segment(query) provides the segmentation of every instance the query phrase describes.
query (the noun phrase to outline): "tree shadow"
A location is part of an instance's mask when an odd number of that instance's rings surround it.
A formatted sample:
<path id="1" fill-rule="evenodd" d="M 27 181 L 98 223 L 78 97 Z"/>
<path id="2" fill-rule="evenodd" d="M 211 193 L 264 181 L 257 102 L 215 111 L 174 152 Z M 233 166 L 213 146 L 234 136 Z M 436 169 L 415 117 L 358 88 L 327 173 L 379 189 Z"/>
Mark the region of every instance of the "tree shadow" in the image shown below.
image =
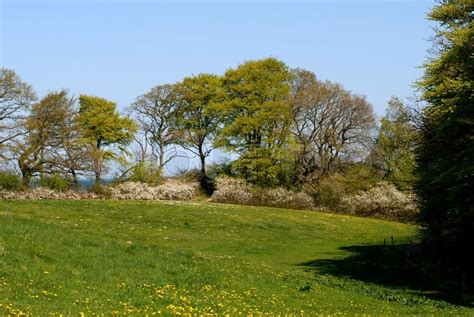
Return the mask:
<path id="1" fill-rule="evenodd" d="M 359 245 L 340 247 L 341 250 L 349 251 L 353 254 L 345 258 L 327 259 L 319 259 L 298 264 L 308 269 L 315 270 L 317 274 L 327 274 L 338 277 L 345 277 L 394 289 L 407 290 L 412 294 L 422 296 L 429 299 L 444 301 L 451 304 L 468 307 L 474 307 L 474 290 L 472 276 L 468 276 L 467 272 L 446 259 L 441 258 L 431 249 L 425 245 L 413 243 L 414 244 L 384 245 Z"/>

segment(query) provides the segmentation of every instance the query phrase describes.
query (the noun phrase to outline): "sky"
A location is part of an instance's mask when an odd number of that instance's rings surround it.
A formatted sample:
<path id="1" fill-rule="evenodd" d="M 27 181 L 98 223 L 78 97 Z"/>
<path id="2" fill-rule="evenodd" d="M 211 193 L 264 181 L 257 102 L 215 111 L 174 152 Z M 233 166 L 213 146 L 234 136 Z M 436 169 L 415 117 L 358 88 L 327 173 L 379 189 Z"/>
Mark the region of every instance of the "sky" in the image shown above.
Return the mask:
<path id="1" fill-rule="evenodd" d="M 273 56 L 283 61 L 290 67 L 300 67 L 313 71 L 319 79 L 338 82 L 355 93 L 366 95 L 379 116 L 383 115 L 388 100 L 393 96 L 408 98 L 414 94 L 413 82 L 422 76 L 421 66 L 428 56 L 429 40 L 433 33 L 431 23 L 426 20 L 426 14 L 436 2 L 425 0 L 411 0 L 387 1 L 382 0 L 286 1 L 257 0 L 191 1 L 71 0 L 0 0 L 0 66 L 12 69 L 24 80 L 30 83 L 41 97 L 51 91 L 67 88 L 73 95 L 92 94 L 115 101 L 123 110 L 137 97 L 156 85 L 176 82 L 187 76 L 203 72 L 221 74 L 245 61 Z"/>

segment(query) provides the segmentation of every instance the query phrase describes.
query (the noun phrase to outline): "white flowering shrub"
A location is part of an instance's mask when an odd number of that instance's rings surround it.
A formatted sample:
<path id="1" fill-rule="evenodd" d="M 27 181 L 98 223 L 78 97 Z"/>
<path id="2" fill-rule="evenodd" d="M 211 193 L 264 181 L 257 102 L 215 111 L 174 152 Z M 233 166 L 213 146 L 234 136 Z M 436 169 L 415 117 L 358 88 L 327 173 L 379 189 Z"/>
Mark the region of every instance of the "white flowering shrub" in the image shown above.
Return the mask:
<path id="1" fill-rule="evenodd" d="M 418 210 L 416 197 L 413 193 L 400 191 L 392 184 L 385 182 L 379 182 L 377 185 L 365 191 L 362 191 L 356 194 L 342 197 L 339 208 L 341 211 L 356 215 L 369 216 L 375 216 L 389 219 L 404 220 L 406 221 L 414 219 Z"/>
<path id="2" fill-rule="evenodd" d="M 277 188 L 275 189 L 269 189 L 260 190 L 260 195 L 257 196 L 259 201 L 261 205 L 280 207 L 290 208 L 297 209 L 313 209 L 313 200 L 310 196 L 305 193 L 301 192 L 295 192 L 287 190 L 283 188 Z"/>
<path id="3" fill-rule="evenodd" d="M 313 206 L 313 202 L 311 197 L 305 193 L 289 191 L 283 188 L 269 189 L 258 188 L 249 184 L 242 180 L 226 177 L 218 177 L 215 182 L 215 186 L 216 188 L 210 200 L 214 202 L 250 205 L 257 205 L 279 207 L 283 208 L 304 209 L 311 209 Z"/>
<path id="4" fill-rule="evenodd" d="M 247 184 L 245 181 L 238 179 L 227 177 L 218 177 L 215 181 L 215 189 L 211 197 L 211 201 L 215 202 L 224 203 L 229 203 L 249 205 L 253 203 L 252 202 L 254 197 L 252 186 Z"/>
<path id="5" fill-rule="evenodd" d="M 164 184 L 157 186 L 150 186 L 146 184 L 135 182 L 129 182 L 120 184 L 114 187 L 104 187 L 103 189 L 107 191 L 107 195 L 89 191 L 73 191 L 71 190 L 60 192 L 48 188 L 38 187 L 28 190 L 22 191 L 7 191 L 0 188 L 0 199 L 9 200 L 68 200 L 91 199 L 106 199 L 129 200 L 189 200 L 195 198 L 199 193 L 199 184 L 195 183 L 184 183 L 173 180 L 167 180 Z"/>
<path id="6" fill-rule="evenodd" d="M 176 181 L 171 179 L 166 181 L 162 184 L 157 186 L 151 186 L 145 183 L 135 182 L 129 182 L 123 183 L 111 188 L 111 199 L 128 200 L 190 200 L 196 197 L 199 193 L 199 183 L 188 183 Z"/>
<path id="7" fill-rule="evenodd" d="M 69 200 L 92 199 L 100 199 L 100 197 L 94 193 L 88 192 L 84 192 L 68 190 L 69 191 L 59 192 L 48 188 L 42 187 L 36 187 L 30 190 L 18 191 L 10 191 L 0 190 L 0 199 L 5 200 Z"/>

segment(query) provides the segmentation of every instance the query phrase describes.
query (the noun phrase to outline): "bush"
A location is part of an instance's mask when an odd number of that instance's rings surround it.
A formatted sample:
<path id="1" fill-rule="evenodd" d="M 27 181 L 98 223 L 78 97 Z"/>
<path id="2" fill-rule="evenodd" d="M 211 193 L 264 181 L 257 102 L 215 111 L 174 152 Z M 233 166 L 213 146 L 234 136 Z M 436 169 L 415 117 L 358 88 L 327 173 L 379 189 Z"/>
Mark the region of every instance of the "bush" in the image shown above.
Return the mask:
<path id="1" fill-rule="evenodd" d="M 216 188 L 216 179 L 220 177 L 236 177 L 232 169 L 232 164 L 226 160 L 219 163 L 212 163 L 206 167 L 206 178 L 200 180 L 201 186 L 204 190 L 208 196 L 213 194 Z"/>
<path id="2" fill-rule="evenodd" d="M 21 178 L 16 172 L 12 171 L 0 171 L 0 189 L 3 189 L 9 191 L 16 191 L 20 189 L 22 184 L 21 183 Z"/>
<path id="3" fill-rule="evenodd" d="M 301 192 L 295 192 L 282 188 L 277 188 L 275 189 L 258 189 L 254 190 L 254 200 L 256 204 L 261 205 L 278 207 L 282 208 L 303 209 L 313 209 L 313 200 L 308 194 Z"/>
<path id="4" fill-rule="evenodd" d="M 0 190 L 0 199 L 7 200 L 69 200 L 92 199 L 97 199 L 101 198 L 94 194 L 89 192 L 71 191 L 59 192 L 48 188 L 42 187 L 35 187 L 35 188 L 28 190 L 14 192 L 8 191 Z"/>
<path id="5" fill-rule="evenodd" d="M 215 190 L 210 199 L 215 202 L 226 203 L 230 203 L 248 205 L 252 204 L 254 197 L 253 193 L 252 186 L 248 184 L 243 180 L 234 178 L 226 177 L 217 177 L 215 180 Z"/>
<path id="6" fill-rule="evenodd" d="M 413 193 L 400 191 L 392 184 L 385 182 L 380 182 L 375 186 L 366 191 L 362 191 L 356 194 L 347 196 L 342 198 L 339 208 L 341 210 L 355 215 L 370 216 L 374 216 L 389 219 L 408 221 L 414 220 L 417 212 L 417 203 L 416 197 Z"/>
<path id="7" fill-rule="evenodd" d="M 240 204 L 247 205 L 258 205 L 284 208 L 303 209 L 311 209 L 313 206 L 313 201 L 311 197 L 305 193 L 289 191 L 283 188 L 270 189 L 266 189 L 247 184 L 244 180 L 226 177 L 218 177 L 215 183 L 216 189 L 210 199 L 215 202 Z"/>
<path id="8" fill-rule="evenodd" d="M 154 166 L 154 165 L 147 162 L 144 162 L 133 167 L 127 181 L 134 182 L 139 182 L 148 184 L 153 185 L 157 185 L 162 184 L 163 180 L 161 176 L 161 171 Z"/>
<path id="9" fill-rule="evenodd" d="M 94 194 L 101 198 L 110 199 L 112 195 L 112 192 L 110 188 L 109 187 L 98 184 L 93 184 L 88 190 L 89 192 Z"/>
<path id="10" fill-rule="evenodd" d="M 168 180 L 158 186 L 149 186 L 148 184 L 136 182 L 128 182 L 120 184 L 110 189 L 110 198 L 124 200 L 189 200 L 197 196 L 199 186 L 196 182 L 186 183 L 175 180 Z"/>
<path id="11" fill-rule="evenodd" d="M 313 197 L 315 204 L 319 207 L 321 207 L 336 211 L 344 197 L 355 194 L 358 192 L 367 190 L 375 185 L 381 180 L 381 176 L 371 167 L 361 164 L 350 166 L 340 172 L 326 176 L 311 184 L 305 184 L 303 187 L 303 191 Z"/>
<path id="12" fill-rule="evenodd" d="M 172 178 L 180 182 L 194 182 L 199 181 L 200 177 L 200 171 L 197 169 L 191 169 L 189 170 L 178 170 Z"/>
<path id="13" fill-rule="evenodd" d="M 37 182 L 38 186 L 51 189 L 57 191 L 62 192 L 68 190 L 70 186 L 70 184 L 69 180 L 62 176 L 58 174 L 50 174 L 52 175 L 47 175 L 41 176 Z"/>

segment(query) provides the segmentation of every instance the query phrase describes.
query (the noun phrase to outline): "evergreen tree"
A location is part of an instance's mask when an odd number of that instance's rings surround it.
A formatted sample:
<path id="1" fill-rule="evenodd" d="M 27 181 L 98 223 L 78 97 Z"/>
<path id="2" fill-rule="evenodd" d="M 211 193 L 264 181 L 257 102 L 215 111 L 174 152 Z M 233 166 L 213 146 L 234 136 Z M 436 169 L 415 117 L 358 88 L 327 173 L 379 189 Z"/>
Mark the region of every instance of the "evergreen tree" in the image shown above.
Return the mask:
<path id="1" fill-rule="evenodd" d="M 469 246 L 474 240 L 474 70 L 474 33 L 473 22 L 474 0 L 443 0 L 429 14 L 429 18 L 440 23 L 434 40 L 436 54 L 425 64 L 425 75 L 419 83 L 423 98 L 427 105 L 422 114 L 421 142 L 418 149 L 417 162 L 417 171 L 419 178 L 417 188 L 422 200 L 422 219 L 427 227 L 425 238 L 430 241 L 434 241 L 447 250 L 465 252 L 462 248 Z"/>

